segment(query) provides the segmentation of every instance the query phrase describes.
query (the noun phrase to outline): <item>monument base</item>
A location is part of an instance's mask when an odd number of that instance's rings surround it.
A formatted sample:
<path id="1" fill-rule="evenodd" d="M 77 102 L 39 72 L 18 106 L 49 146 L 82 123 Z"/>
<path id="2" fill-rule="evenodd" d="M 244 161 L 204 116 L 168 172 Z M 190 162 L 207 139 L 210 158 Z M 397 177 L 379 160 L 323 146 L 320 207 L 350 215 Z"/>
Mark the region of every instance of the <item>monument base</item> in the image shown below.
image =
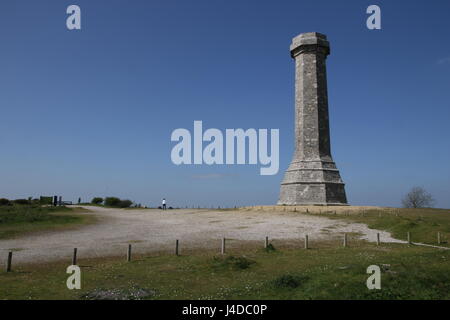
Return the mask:
<path id="1" fill-rule="evenodd" d="M 281 185 L 280 199 L 277 204 L 280 205 L 324 205 L 328 206 L 335 205 L 347 205 L 347 202 L 344 188 L 344 184 L 333 184 L 319 183 L 315 184 L 300 183 L 296 184 L 289 184 Z"/>
<path id="2" fill-rule="evenodd" d="M 284 180 L 281 184 L 280 197 L 277 205 L 347 205 L 347 200 L 343 182 L 337 169 L 333 161 L 327 160 L 312 160 L 306 161 L 293 161 L 285 174 Z"/>

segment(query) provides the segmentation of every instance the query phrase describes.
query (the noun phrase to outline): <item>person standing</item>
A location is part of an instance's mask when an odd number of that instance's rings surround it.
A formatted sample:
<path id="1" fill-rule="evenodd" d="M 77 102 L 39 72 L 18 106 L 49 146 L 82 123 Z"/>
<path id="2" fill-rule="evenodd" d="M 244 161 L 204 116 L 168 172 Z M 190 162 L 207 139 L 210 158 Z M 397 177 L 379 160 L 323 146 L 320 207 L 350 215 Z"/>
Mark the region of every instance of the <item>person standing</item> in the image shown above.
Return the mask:
<path id="1" fill-rule="evenodd" d="M 165 210 L 166 210 L 166 200 L 164 197 L 162 200 L 162 209 Z"/>

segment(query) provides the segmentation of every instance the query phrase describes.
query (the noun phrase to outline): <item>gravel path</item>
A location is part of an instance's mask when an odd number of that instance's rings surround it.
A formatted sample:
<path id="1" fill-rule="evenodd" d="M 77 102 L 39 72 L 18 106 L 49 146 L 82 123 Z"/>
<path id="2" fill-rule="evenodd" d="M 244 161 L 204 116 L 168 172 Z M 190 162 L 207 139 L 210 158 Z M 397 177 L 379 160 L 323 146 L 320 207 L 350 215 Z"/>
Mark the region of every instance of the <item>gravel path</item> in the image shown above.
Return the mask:
<path id="1" fill-rule="evenodd" d="M 220 239 L 224 237 L 233 239 L 262 241 L 266 235 L 273 239 L 298 239 L 307 233 L 311 240 L 331 239 L 337 237 L 341 237 L 343 232 L 361 234 L 360 238 L 374 242 L 378 231 L 382 242 L 404 242 L 392 238 L 388 232 L 370 229 L 364 224 L 341 221 L 317 216 L 279 212 L 237 210 L 233 211 L 182 209 L 164 211 L 155 209 L 129 210 L 94 207 L 83 207 L 90 210 L 83 214 L 93 214 L 100 218 L 98 223 L 73 230 L 37 233 L 10 240 L 0 240 L 0 263 L 4 265 L 8 250 L 14 250 L 14 263 L 29 263 L 55 261 L 63 259 L 69 261 L 74 247 L 78 248 L 79 257 L 89 257 L 112 256 L 124 253 L 128 244 L 132 243 L 134 252 L 147 252 L 173 249 L 175 239 L 179 239 L 182 247 L 196 248 L 209 247 L 219 247 Z"/>

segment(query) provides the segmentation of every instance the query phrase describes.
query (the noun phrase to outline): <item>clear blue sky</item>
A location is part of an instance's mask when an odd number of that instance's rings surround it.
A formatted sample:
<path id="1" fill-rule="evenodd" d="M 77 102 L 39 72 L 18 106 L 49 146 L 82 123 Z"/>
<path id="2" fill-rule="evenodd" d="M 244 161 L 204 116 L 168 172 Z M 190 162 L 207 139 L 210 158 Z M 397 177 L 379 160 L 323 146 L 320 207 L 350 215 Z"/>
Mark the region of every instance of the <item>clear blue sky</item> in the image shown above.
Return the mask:
<path id="1" fill-rule="evenodd" d="M 438 207 L 450 207 L 450 36 L 450 1 L 265 1 L 259 0 L 131 1 L 97 0 L 19 1 L 1 1 L 0 8 L 0 151 L 0 197 L 17 198 L 58 194 L 69 200 L 89 200 L 94 196 L 112 195 L 154 206 L 165 196 L 170 205 L 232 206 L 237 205 L 272 204 L 277 201 L 280 182 L 293 154 L 294 66 L 288 51 L 291 39 L 299 33 L 314 31 L 325 33 L 331 42 L 331 54 L 327 61 L 332 154 L 346 185 L 347 196 L 351 204 L 399 206 L 401 197 L 414 185 L 424 186 L 436 199 Z M 259 165 L 233 166 L 176 166 L 170 161 L 171 133 L 176 128 L 192 128 L 194 120 L 202 120 L 205 128 L 280 128 L 280 171 L 274 176 L 259 176 Z M 82 31 L 69 31 L 66 27 L 66 8 L 71 4 L 80 5 L 82 12 Z M 372 4 L 380 5 L 382 12 L 382 30 L 369 31 L 366 27 L 366 7 Z"/>

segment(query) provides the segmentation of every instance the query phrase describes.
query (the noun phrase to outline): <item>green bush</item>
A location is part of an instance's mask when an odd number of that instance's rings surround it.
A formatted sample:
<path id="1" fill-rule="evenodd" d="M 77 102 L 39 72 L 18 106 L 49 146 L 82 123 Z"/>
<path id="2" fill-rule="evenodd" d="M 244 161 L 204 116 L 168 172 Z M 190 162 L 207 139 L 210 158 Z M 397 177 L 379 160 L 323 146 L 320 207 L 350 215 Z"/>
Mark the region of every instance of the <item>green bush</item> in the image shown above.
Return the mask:
<path id="1" fill-rule="evenodd" d="M 51 197 L 45 196 L 40 196 L 39 203 L 43 205 L 49 205 L 53 204 L 53 197 L 49 196 Z"/>
<path id="2" fill-rule="evenodd" d="M 228 269 L 239 270 L 248 269 L 251 265 L 255 263 L 255 261 L 245 258 L 247 257 L 242 256 L 240 257 L 229 256 L 225 257 L 213 257 L 213 268 L 223 268 Z"/>
<path id="3" fill-rule="evenodd" d="M 5 198 L 0 198 L 0 206 L 4 206 L 11 205 L 11 204 L 10 200 L 9 200 Z"/>
<path id="4" fill-rule="evenodd" d="M 116 197 L 106 197 L 104 203 L 107 206 L 121 208 L 127 208 L 131 206 L 133 202 L 131 200 L 125 199 L 127 200 L 122 200 Z"/>
<path id="5" fill-rule="evenodd" d="M 103 198 L 99 197 L 94 197 L 91 201 L 92 204 L 99 204 L 103 203 Z"/>
<path id="6" fill-rule="evenodd" d="M 46 207 L 35 205 L 12 205 L 10 206 L 4 206 L 0 207 L 0 225 L 10 223 L 33 222 L 54 221 L 67 219 L 71 219 L 74 217 L 56 217 L 50 213 L 59 213 L 71 211 L 71 209 L 66 207 Z"/>
<path id="7" fill-rule="evenodd" d="M 122 208 L 127 208 L 131 206 L 133 202 L 131 200 L 125 199 L 127 200 L 121 200 L 119 204 L 119 207 Z"/>
<path id="8" fill-rule="evenodd" d="M 298 287 L 307 280 L 307 277 L 303 276 L 287 274 L 286 274 L 279 276 L 272 281 L 272 286 L 276 288 L 296 288 Z"/>
<path id="9" fill-rule="evenodd" d="M 25 205 L 30 204 L 30 201 L 26 199 L 17 199 L 12 201 L 16 204 Z"/>
<path id="10" fill-rule="evenodd" d="M 118 207 L 121 201 L 119 198 L 115 197 L 106 197 L 104 201 L 105 206 Z"/>

